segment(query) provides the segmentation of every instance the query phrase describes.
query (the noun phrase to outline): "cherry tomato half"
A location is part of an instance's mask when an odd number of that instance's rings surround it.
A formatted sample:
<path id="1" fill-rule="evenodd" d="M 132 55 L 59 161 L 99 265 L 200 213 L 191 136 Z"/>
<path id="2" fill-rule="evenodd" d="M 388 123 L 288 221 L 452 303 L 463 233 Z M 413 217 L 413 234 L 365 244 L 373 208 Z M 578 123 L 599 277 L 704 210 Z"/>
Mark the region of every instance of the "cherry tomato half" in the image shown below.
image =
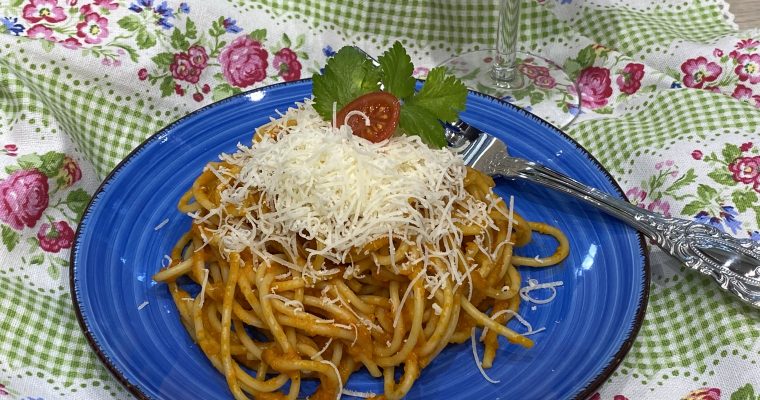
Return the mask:
<path id="1" fill-rule="evenodd" d="M 375 143 L 385 140 L 392 136 L 398 124 L 400 112 L 400 101 L 393 95 L 386 92 L 373 92 L 361 96 L 351 102 L 342 108 L 336 115 L 336 122 L 339 127 L 344 124 L 347 115 L 352 111 L 359 111 L 366 115 L 369 119 L 369 125 L 367 125 L 365 119 L 360 115 L 355 114 L 348 118 L 347 124 L 352 130 L 354 134 Z"/>

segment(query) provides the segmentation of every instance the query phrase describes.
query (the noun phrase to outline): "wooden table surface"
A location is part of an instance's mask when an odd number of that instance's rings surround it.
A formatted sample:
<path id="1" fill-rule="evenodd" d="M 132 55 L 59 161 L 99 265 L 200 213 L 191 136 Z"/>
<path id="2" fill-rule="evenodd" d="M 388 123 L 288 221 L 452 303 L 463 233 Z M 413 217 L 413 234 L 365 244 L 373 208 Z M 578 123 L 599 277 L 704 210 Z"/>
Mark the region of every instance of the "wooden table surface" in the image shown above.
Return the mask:
<path id="1" fill-rule="evenodd" d="M 726 0 L 730 5 L 729 11 L 735 15 L 735 20 L 741 29 L 760 28 L 760 0 Z"/>

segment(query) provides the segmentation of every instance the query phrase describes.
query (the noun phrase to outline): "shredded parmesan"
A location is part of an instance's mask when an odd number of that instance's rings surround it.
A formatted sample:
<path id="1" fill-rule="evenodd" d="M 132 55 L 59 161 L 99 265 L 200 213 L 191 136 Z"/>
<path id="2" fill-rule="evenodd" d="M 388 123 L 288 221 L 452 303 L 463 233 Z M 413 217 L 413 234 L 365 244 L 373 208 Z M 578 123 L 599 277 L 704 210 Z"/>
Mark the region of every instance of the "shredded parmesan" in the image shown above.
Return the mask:
<path id="1" fill-rule="evenodd" d="M 396 327 L 402 311 L 404 304 L 416 282 L 426 273 L 424 267 L 412 280 L 409 284 L 396 310 L 395 309 L 395 314 L 392 326 Z"/>
<path id="2" fill-rule="evenodd" d="M 220 177 L 220 200 L 218 206 L 203 215 L 189 213 L 196 224 L 205 223 L 200 232 L 205 245 L 213 240 L 218 243 L 223 255 L 248 249 L 255 255 L 298 271 L 311 284 L 343 271 L 325 266 L 348 263 L 350 252 L 378 239 L 388 238 L 391 245 L 391 265 L 396 268 L 394 240 L 411 243 L 421 250 L 417 256 L 427 268 L 436 257 L 446 262 L 450 279 L 461 285 L 469 278 L 470 270 L 462 271 L 457 266 L 462 252 L 453 251 L 462 241 L 463 234 L 457 225 L 467 221 L 483 226 L 493 226 L 493 221 L 488 214 L 488 207 L 467 192 L 464 186 L 466 168 L 461 157 L 446 149 L 432 149 L 417 136 L 400 136 L 378 143 L 373 143 L 352 134 L 350 126 L 335 127 L 335 123 L 325 122 L 314 109 L 310 99 L 270 122 L 272 135 L 263 135 L 249 147 L 239 144 L 236 153 L 219 155 L 221 160 L 233 167 L 213 171 Z M 299 240 L 315 240 L 320 249 L 309 249 L 304 266 L 286 260 L 298 259 Z M 271 254 L 267 249 L 268 243 L 277 243 L 286 255 Z M 325 257 L 324 269 L 318 270 L 311 263 L 315 256 Z M 249 194 L 253 191 L 263 194 L 251 203 Z M 207 226 L 210 220 L 219 221 L 217 226 Z M 346 273 L 359 278 L 355 269 Z M 233 215 L 226 210 L 237 210 Z"/>
<path id="3" fill-rule="evenodd" d="M 509 205 L 508 218 L 508 223 L 506 237 L 505 242 L 511 242 L 511 237 L 513 225 L 514 209 L 514 196 L 510 195 Z"/>
<path id="4" fill-rule="evenodd" d="M 149 304 L 149 302 L 148 301 L 144 301 L 144 302 L 140 304 L 137 308 L 139 310 L 141 310 Z"/>
<path id="5" fill-rule="evenodd" d="M 343 389 L 343 385 L 342 378 L 338 369 L 335 364 L 327 360 L 320 360 L 319 362 L 326 364 L 332 367 L 334 370 L 336 374 L 338 382 L 338 393 L 336 399 L 339 399 L 338 400 L 342 397 Z"/>
<path id="6" fill-rule="evenodd" d="M 377 394 L 372 392 L 365 392 L 355 391 L 347 389 L 343 389 L 342 393 L 351 396 L 362 398 L 372 398 L 376 396 L 377 396 Z"/>
<path id="7" fill-rule="evenodd" d="M 478 356 L 476 346 L 476 328 L 473 327 L 471 330 L 471 338 L 470 336 L 471 342 L 472 354 L 475 361 L 477 367 L 479 371 L 485 380 L 493 384 L 496 384 L 500 382 L 500 380 L 495 380 L 489 377 L 486 373 L 482 366 L 482 363 Z"/>
<path id="8" fill-rule="evenodd" d="M 269 298 L 273 298 L 283 302 L 285 306 L 292 308 L 295 312 L 303 311 L 305 306 L 299 301 L 294 299 L 290 299 L 284 296 L 277 294 L 271 293 L 264 296 L 265 299 Z"/>
<path id="9" fill-rule="evenodd" d="M 519 293 L 521 297 L 524 301 L 530 302 L 536 304 L 546 304 L 550 302 L 555 298 L 557 293 L 556 288 L 558 286 L 562 286 L 564 281 L 556 281 L 544 283 L 539 283 L 534 279 L 528 280 L 528 285 L 520 289 Z M 551 291 L 551 295 L 545 299 L 537 299 L 531 296 L 529 292 L 539 289 L 548 289 Z"/>
<path id="10" fill-rule="evenodd" d="M 433 303 L 432 306 L 433 312 L 434 310 L 435 315 L 441 315 L 442 311 L 442 310 L 441 306 L 436 303 Z"/>
<path id="11" fill-rule="evenodd" d="M 200 298 L 199 306 L 202 308 L 204 303 L 205 299 L 206 286 L 208 281 L 209 271 L 208 269 L 204 269 L 204 276 L 201 287 Z"/>
<path id="12" fill-rule="evenodd" d="M 366 114 L 361 111 L 357 110 L 353 110 L 349 112 L 346 115 L 343 122 L 347 125 L 351 117 L 355 116 L 356 115 L 362 117 L 364 120 L 365 126 L 370 126 L 370 119 Z"/>
<path id="13" fill-rule="evenodd" d="M 329 338 L 329 339 L 321 350 L 310 357 L 313 360 L 320 357 L 327 349 L 332 342 L 333 340 L 332 336 L 331 338 Z"/>
<path id="14" fill-rule="evenodd" d="M 523 336 L 527 336 L 544 331 L 545 329 L 544 327 L 534 330 L 531 324 L 520 315 L 520 314 L 508 309 L 500 310 L 489 317 L 494 320 L 495 318 L 506 313 L 513 315 L 519 322 L 527 328 L 526 332 L 522 333 Z M 484 327 L 481 335 L 480 340 L 482 341 L 486 335 L 488 331 L 488 327 Z"/>
<path id="15" fill-rule="evenodd" d="M 157 225 L 154 228 L 155 232 L 156 231 L 162 228 L 167 224 L 168 224 L 169 220 L 170 219 L 166 218 Z"/>

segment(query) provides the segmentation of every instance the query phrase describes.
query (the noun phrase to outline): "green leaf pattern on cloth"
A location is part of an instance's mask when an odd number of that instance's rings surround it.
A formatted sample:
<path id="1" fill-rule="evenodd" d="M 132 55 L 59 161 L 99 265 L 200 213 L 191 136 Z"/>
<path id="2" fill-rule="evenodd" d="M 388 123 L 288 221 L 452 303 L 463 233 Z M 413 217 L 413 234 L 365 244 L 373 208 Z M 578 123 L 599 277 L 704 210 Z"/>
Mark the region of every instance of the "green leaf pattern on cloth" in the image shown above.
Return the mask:
<path id="1" fill-rule="evenodd" d="M 103 368 L 88 347 L 76 323 L 68 293 L 68 256 L 76 224 L 99 181 L 142 140 L 177 118 L 213 101 L 267 84 L 310 77 L 343 45 L 357 45 L 375 56 L 399 39 L 408 48 L 416 77 L 425 77 L 434 66 L 456 53 L 493 46 L 497 14 L 494 1 L 315 1 L 276 0 L 209 2 L 171 0 L 11 0 L 0 9 L 0 294 L 0 398 L 130 398 L 124 389 Z M 636 205 L 674 216 L 698 220 L 741 237 L 760 238 L 760 31 L 738 32 L 722 0 L 622 2 L 609 0 L 524 0 L 519 34 L 520 49 L 548 57 L 565 69 L 576 82 L 583 101 L 580 108 L 549 95 L 554 83 L 534 58 L 520 60 L 519 71 L 534 84 L 527 90 L 513 93 L 513 99 L 527 100 L 535 111 L 551 100 L 578 119 L 566 131 L 596 157 L 615 177 Z M 684 270 L 661 252 L 653 249 L 651 298 L 645 321 L 629 355 L 593 398 L 618 400 L 658 398 L 760 400 L 760 316 L 723 293 L 706 277 Z M 44 16 L 37 11 L 43 3 L 48 7 Z"/>

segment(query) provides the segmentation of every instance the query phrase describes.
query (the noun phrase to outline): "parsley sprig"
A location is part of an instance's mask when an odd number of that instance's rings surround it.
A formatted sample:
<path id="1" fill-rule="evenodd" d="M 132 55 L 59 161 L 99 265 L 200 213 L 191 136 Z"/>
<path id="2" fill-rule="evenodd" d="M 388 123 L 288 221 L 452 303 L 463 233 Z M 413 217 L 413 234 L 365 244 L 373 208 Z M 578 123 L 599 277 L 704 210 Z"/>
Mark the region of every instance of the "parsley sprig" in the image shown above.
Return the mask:
<path id="1" fill-rule="evenodd" d="M 433 68 L 419 91 L 415 91 L 416 81 L 412 75 L 414 68 L 410 57 L 400 42 L 395 42 L 392 47 L 383 53 L 378 59 L 379 66 L 375 65 L 364 53 L 353 47 L 347 46 L 340 49 L 327 63 L 322 73 L 313 77 L 314 108 L 326 121 L 332 118 L 333 103 L 337 104 L 338 110 L 356 98 L 367 93 L 379 91 L 381 87 L 401 100 L 400 118 L 398 127 L 403 134 L 418 135 L 430 146 L 440 148 L 446 145 L 444 131 L 440 121 L 453 122 L 464 108 L 467 92 L 465 85 L 455 77 L 446 75 L 444 67 Z"/>

